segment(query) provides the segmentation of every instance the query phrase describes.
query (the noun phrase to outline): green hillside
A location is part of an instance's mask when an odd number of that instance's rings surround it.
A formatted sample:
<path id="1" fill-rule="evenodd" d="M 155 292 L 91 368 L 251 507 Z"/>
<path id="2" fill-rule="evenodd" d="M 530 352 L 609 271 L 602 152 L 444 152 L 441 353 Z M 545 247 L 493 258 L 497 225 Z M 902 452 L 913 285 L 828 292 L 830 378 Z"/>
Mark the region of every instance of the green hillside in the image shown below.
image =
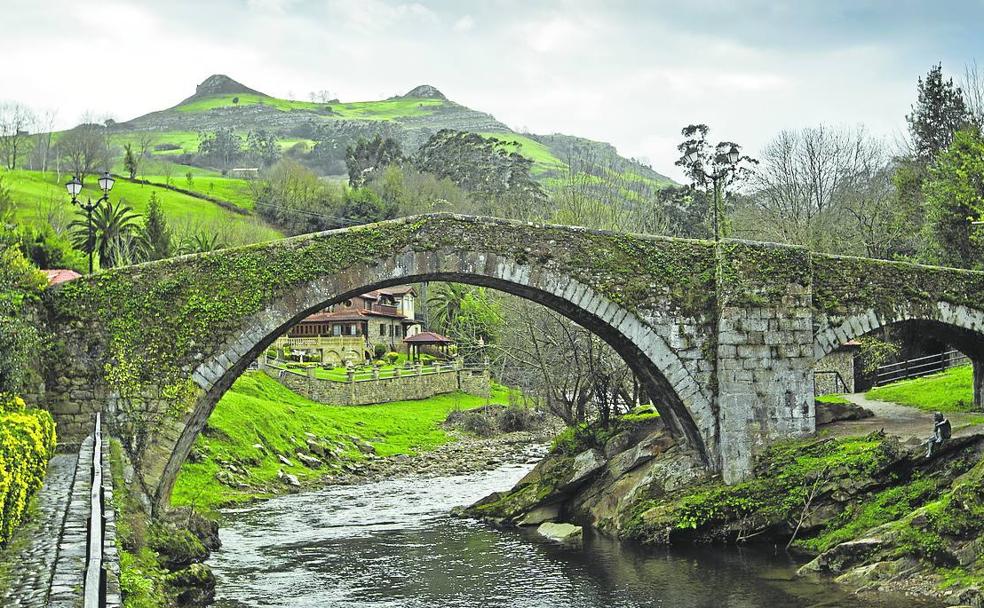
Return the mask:
<path id="1" fill-rule="evenodd" d="M 111 192 L 110 201 L 123 201 L 139 213 L 145 213 L 151 194 L 155 193 L 169 220 L 178 228 L 204 226 L 214 230 L 220 226 L 226 235 L 235 235 L 235 240 L 244 242 L 276 239 L 282 236 L 280 232 L 262 223 L 253 215 L 234 212 L 215 203 L 160 187 L 138 184 L 119 179 Z M 51 222 L 65 224 L 76 217 L 77 209 L 73 207 L 64 186 L 70 177 L 62 173 L 61 178 L 53 172 L 46 173 L 20 169 L 12 171 L 0 169 L 0 175 L 14 202 L 14 220 L 19 223 L 42 224 Z M 198 177 L 195 183 L 207 190 L 210 183 L 216 185 L 212 190 L 217 198 L 226 193 L 246 206 L 248 198 L 240 193 L 241 181 L 218 177 Z M 94 180 L 89 180 L 80 197 L 96 199 L 102 194 Z M 164 181 L 161 177 L 148 176 L 148 179 Z"/>
<path id="2" fill-rule="evenodd" d="M 222 75 L 213 75 L 197 86 L 195 95 L 168 109 L 144 115 L 111 127 L 111 139 L 118 145 L 135 141 L 144 134 L 150 134 L 154 141 L 154 157 L 178 159 L 198 152 L 198 133 L 227 129 L 244 138 L 251 131 L 263 131 L 274 136 L 282 151 L 303 142 L 310 151 L 319 141 L 326 142 L 317 161 L 324 176 L 344 175 L 344 150 L 361 138 L 370 139 L 377 134 L 396 139 L 407 154 L 413 153 L 432 135 L 442 129 L 468 131 L 514 143 L 519 153 L 534 161 L 533 173 L 542 182 L 560 176 L 571 149 L 588 150 L 590 157 L 654 184 L 673 183 L 669 179 L 634 161 L 620 156 L 610 144 L 564 135 L 542 135 L 516 133 L 490 115 L 466 107 L 449 100 L 433 86 L 422 85 L 404 95 L 376 101 L 341 102 L 334 100 L 327 103 L 282 99 L 263 94 Z"/>

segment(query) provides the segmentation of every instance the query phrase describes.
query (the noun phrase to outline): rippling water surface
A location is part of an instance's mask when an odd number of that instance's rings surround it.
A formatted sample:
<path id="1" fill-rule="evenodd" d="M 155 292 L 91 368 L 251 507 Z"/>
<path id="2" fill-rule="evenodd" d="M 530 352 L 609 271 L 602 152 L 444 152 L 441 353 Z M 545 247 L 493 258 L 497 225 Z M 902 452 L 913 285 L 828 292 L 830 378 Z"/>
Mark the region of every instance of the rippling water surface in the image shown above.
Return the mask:
<path id="1" fill-rule="evenodd" d="M 791 580 L 794 565 L 787 559 L 762 550 L 711 548 L 696 550 L 653 550 L 619 543 L 589 533 L 582 548 L 567 548 L 547 543 L 529 532 L 493 530 L 479 523 L 450 518 L 447 514 L 452 507 L 472 502 L 492 491 L 509 487 L 532 467 L 528 465 L 506 465 L 492 471 L 455 477 L 394 480 L 283 497 L 227 512 L 221 533 L 223 547 L 210 562 L 218 578 L 219 607 L 415 608 L 420 607 L 479 608 L 508 607 L 646 608 L 753 608 L 859 607 L 872 605 L 837 592 L 832 587 Z M 912 603 L 885 604 L 901 608 Z"/>

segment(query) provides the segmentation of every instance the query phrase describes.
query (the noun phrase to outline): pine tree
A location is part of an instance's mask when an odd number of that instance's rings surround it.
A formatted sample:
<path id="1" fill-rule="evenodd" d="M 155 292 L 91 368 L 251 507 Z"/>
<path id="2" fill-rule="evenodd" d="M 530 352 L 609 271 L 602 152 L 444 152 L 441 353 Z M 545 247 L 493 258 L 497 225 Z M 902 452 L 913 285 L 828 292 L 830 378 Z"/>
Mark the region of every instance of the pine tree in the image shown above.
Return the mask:
<path id="1" fill-rule="evenodd" d="M 144 259 L 148 261 L 163 259 L 173 255 L 173 248 L 172 235 L 165 216 L 160 206 L 156 193 L 153 192 L 149 200 L 146 221 L 141 233 L 141 252 Z"/>
<path id="2" fill-rule="evenodd" d="M 918 160 L 929 163 L 952 142 L 954 133 L 967 123 L 969 117 L 962 91 L 951 79 L 944 81 L 941 64 L 937 64 L 931 68 L 925 79 L 918 78 L 918 99 L 907 119 L 915 153 Z"/>

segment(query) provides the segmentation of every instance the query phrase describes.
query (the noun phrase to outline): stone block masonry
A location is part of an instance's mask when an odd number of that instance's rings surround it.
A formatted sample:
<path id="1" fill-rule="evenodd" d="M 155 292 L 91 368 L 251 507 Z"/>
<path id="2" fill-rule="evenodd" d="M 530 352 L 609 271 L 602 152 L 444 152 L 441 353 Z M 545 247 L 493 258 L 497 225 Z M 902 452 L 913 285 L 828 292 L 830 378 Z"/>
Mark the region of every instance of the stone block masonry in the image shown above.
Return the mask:
<path id="1" fill-rule="evenodd" d="M 358 293 L 399 284 L 432 281 L 462 282 L 496 289 L 543 304 L 599 336 L 625 360 L 679 442 L 693 450 L 708 467 L 733 482 L 750 474 L 755 452 L 774 440 L 801 436 L 815 430 L 813 362 L 861 334 L 895 323 L 913 324 L 968 354 L 975 363 L 975 392 L 984 394 L 984 284 L 984 273 L 811 253 L 796 247 L 728 240 L 713 242 L 616 233 L 438 213 L 127 267 L 80 278 L 45 291 L 45 316 L 56 339 L 38 402 L 54 413 L 62 441 L 75 444 L 86 434 L 85 421 L 102 410 L 115 434 L 124 439 L 146 431 L 147 441 L 124 445 L 137 466 L 137 482 L 155 509 L 167 504 L 174 479 L 218 400 L 237 378 L 280 334 L 306 315 Z M 438 389 L 417 387 L 415 379 L 401 379 L 399 389 L 351 386 L 346 394 L 322 397 L 341 404 L 423 396 Z"/>
<path id="2" fill-rule="evenodd" d="M 400 377 L 342 382 L 333 381 L 264 366 L 263 371 L 297 393 L 319 403 L 335 405 L 367 405 L 397 401 L 425 399 L 437 395 L 460 391 L 486 398 L 490 395 L 491 382 L 487 369 L 458 369 L 417 375 L 414 371 Z"/>

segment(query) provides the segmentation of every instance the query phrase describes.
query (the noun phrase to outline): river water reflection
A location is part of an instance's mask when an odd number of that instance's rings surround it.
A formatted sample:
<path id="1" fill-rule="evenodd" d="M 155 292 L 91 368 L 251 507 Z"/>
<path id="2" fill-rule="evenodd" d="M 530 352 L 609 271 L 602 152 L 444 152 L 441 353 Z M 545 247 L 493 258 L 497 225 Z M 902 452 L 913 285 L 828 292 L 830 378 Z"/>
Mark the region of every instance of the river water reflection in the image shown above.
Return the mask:
<path id="1" fill-rule="evenodd" d="M 496 470 L 454 477 L 392 480 L 282 497 L 227 512 L 221 533 L 223 545 L 210 562 L 218 578 L 219 607 L 419 608 L 426 607 L 475 608 L 519 607 L 636 608 L 752 608 L 861 607 L 873 604 L 840 593 L 832 587 L 792 580 L 794 565 L 787 557 L 756 549 L 707 548 L 690 550 L 656 550 L 618 543 L 597 535 L 587 534 L 583 548 L 566 548 L 548 543 L 527 532 L 494 530 L 475 522 L 453 519 L 446 514 L 454 506 L 472 502 L 494 490 L 512 486 L 532 465 L 505 465 Z M 914 605 L 904 601 L 883 604 L 893 608 Z"/>

